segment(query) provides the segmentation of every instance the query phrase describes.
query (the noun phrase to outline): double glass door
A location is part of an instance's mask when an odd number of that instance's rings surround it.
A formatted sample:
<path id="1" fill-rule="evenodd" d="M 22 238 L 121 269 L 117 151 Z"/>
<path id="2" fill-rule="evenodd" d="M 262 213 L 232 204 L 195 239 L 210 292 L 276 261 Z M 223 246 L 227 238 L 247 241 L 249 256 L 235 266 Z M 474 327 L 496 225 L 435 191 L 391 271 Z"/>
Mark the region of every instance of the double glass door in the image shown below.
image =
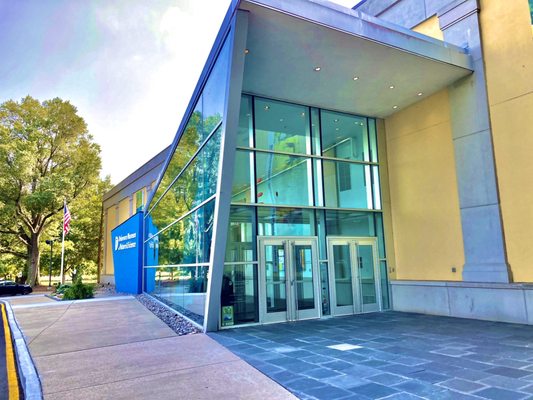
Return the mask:
<path id="1" fill-rule="evenodd" d="M 320 317 L 319 300 L 319 283 L 317 252 L 317 242 L 315 237 L 258 237 L 260 274 L 259 275 L 260 319 L 262 323 L 267 323 L 307 319 Z"/>
<path id="2" fill-rule="evenodd" d="M 381 298 L 379 284 L 379 274 L 377 250 L 377 242 L 375 238 L 330 238 L 328 240 L 328 248 L 329 268 L 332 315 L 344 315 L 364 312 L 379 311 L 381 307 Z"/>

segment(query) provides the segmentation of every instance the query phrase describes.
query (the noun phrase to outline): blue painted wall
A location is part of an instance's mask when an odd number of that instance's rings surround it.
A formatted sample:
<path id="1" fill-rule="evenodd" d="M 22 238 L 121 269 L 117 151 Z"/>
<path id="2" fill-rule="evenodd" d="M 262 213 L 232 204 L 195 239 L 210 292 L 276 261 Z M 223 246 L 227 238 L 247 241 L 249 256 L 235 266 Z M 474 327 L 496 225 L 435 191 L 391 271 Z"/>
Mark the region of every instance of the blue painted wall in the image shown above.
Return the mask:
<path id="1" fill-rule="evenodd" d="M 142 292 L 142 235 L 143 213 L 138 212 L 120 225 L 111 231 L 112 247 L 116 292 L 138 294 Z"/>

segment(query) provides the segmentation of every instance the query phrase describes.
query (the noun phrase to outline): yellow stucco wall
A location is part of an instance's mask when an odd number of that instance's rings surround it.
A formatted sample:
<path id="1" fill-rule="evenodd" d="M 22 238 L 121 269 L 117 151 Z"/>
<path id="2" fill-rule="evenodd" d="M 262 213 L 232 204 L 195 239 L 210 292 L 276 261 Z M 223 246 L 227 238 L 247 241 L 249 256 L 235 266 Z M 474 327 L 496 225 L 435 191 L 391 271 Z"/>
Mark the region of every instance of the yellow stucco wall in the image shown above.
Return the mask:
<path id="1" fill-rule="evenodd" d="M 118 224 L 120 224 L 125 221 L 131 216 L 130 209 L 130 199 L 129 197 L 124 199 L 119 202 L 119 211 L 118 209 L 119 215 L 119 219 Z"/>
<path id="2" fill-rule="evenodd" d="M 480 22 L 485 63 L 489 104 L 504 229 L 508 258 L 515 282 L 533 282 L 533 90 L 533 39 L 528 4 L 526 0 L 497 1 L 491 0 L 481 0 Z"/>
<path id="3" fill-rule="evenodd" d="M 443 33 L 440 29 L 438 16 L 434 15 L 418 25 L 412 28 L 415 32 L 421 33 L 439 40 L 443 40 Z"/>
<path id="4" fill-rule="evenodd" d="M 107 209 L 106 226 L 105 238 L 106 242 L 105 249 L 105 253 L 104 274 L 114 274 L 114 267 L 112 255 L 112 247 L 113 245 L 111 237 L 111 231 L 116 225 L 116 214 L 115 205 Z"/>
<path id="5" fill-rule="evenodd" d="M 385 120 L 386 140 L 392 225 L 394 241 L 396 279 L 431 280 L 461 280 L 464 255 L 451 128 L 448 91 L 444 90 L 392 115 Z M 456 272 L 452 273 L 452 267 L 456 267 Z"/>

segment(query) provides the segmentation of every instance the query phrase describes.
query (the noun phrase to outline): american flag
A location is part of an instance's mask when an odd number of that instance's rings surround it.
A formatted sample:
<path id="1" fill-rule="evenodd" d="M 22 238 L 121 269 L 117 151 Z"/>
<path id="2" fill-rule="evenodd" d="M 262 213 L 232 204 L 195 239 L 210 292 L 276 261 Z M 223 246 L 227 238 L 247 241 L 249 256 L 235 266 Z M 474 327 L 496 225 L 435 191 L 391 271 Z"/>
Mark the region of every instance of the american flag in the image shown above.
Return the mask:
<path id="1" fill-rule="evenodd" d="M 66 203 L 64 205 L 64 212 L 63 225 L 63 229 L 64 235 L 67 235 L 69 233 L 70 229 L 70 227 L 71 215 Z"/>

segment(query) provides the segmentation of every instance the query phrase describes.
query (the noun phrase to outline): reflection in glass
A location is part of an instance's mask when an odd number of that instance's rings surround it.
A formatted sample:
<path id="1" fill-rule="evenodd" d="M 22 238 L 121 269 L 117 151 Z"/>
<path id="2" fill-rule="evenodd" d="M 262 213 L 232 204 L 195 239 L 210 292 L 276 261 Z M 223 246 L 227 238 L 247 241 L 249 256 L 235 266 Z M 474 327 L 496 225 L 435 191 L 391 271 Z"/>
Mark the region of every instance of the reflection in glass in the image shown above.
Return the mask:
<path id="1" fill-rule="evenodd" d="M 145 291 L 161 301 L 199 324 L 203 324 L 207 284 L 208 267 L 202 266 L 196 266 L 192 267 L 170 267 L 148 268 L 144 269 L 145 277 Z"/>
<path id="2" fill-rule="evenodd" d="M 362 161 L 370 161 L 367 131 L 367 119 L 362 117 L 322 110 L 321 111 L 322 147 L 322 155 L 329 157 L 353 160 Z"/>
<path id="3" fill-rule="evenodd" d="M 385 310 L 390 309 L 389 296 L 388 280 L 387 275 L 387 265 L 386 261 L 380 261 L 380 271 L 381 285 L 381 289 L 383 305 L 383 309 Z"/>
<path id="4" fill-rule="evenodd" d="M 315 226 L 314 211 L 306 209 L 283 208 L 279 208 L 257 207 L 258 231 L 258 235 L 271 236 L 315 236 Z"/>
<path id="5" fill-rule="evenodd" d="M 160 234 L 156 235 L 158 242 L 158 257 L 159 265 L 193 264 L 209 262 L 212 235 L 213 217 L 215 201 L 213 200 L 182 219 Z"/>
<path id="6" fill-rule="evenodd" d="M 330 315 L 330 297 L 328 281 L 329 282 L 328 270 L 328 266 L 327 262 L 320 262 L 320 269 L 321 291 L 322 315 Z"/>
<path id="7" fill-rule="evenodd" d="M 237 135 L 237 146 L 242 147 L 253 147 L 252 136 L 253 138 L 253 122 L 252 101 L 252 97 L 247 95 L 243 95 L 241 99 L 240 111 L 239 118 L 239 125 Z"/>
<path id="8" fill-rule="evenodd" d="M 377 166 L 376 166 L 369 167 L 372 169 L 373 187 L 373 191 L 374 197 L 373 199 L 374 209 L 379 210 L 381 210 L 381 198 L 380 187 L 379 170 Z"/>
<path id="9" fill-rule="evenodd" d="M 376 123 L 375 119 L 369 118 L 368 121 L 368 129 L 370 148 L 370 161 L 373 162 L 378 162 L 378 151 L 377 136 Z"/>
<path id="10" fill-rule="evenodd" d="M 345 162 L 341 162 L 322 160 L 323 165 L 325 202 L 326 207 L 350 208 L 372 209 L 372 188 L 370 176 L 370 166 Z"/>
<path id="11" fill-rule="evenodd" d="M 334 236 L 351 236 L 356 237 L 375 236 L 373 213 L 342 211 L 328 211 L 326 213 L 326 229 L 327 235 Z"/>
<path id="12" fill-rule="evenodd" d="M 344 306 L 353 305 L 353 296 L 352 275 L 351 266 L 350 247 L 347 243 L 342 245 L 333 245 L 333 255 L 334 265 L 335 281 L 336 303 L 337 306 Z"/>
<path id="13" fill-rule="evenodd" d="M 284 152 L 304 154 L 310 154 L 311 150 L 309 123 L 308 107 L 266 99 L 255 98 L 255 148 Z"/>
<path id="14" fill-rule="evenodd" d="M 257 182 L 256 189 L 257 202 L 263 204 L 304 205 L 312 205 L 313 203 L 311 162 L 308 158 L 256 152 L 256 159 Z"/>
<path id="15" fill-rule="evenodd" d="M 232 191 L 232 203 L 249 203 L 253 202 L 252 195 L 252 189 L 253 182 L 251 179 L 250 172 L 253 165 L 253 153 L 248 151 L 238 150 L 236 151 Z"/>
<path id="16" fill-rule="evenodd" d="M 248 323 L 258 322 L 258 313 L 257 266 L 252 264 L 244 265 L 225 265 L 223 279 L 221 295 L 221 307 L 231 307 L 229 315 L 234 317 L 229 321 L 227 309 L 223 313 L 222 326 L 238 325 Z M 223 319 L 226 315 L 226 320 Z"/>
<path id="17" fill-rule="evenodd" d="M 252 207 L 244 207 L 232 206 L 230 209 L 230 218 L 227 241 L 226 252 L 226 261 L 232 262 L 255 261 L 255 234 L 254 230 L 255 224 L 255 209 Z"/>
<path id="18" fill-rule="evenodd" d="M 265 270 L 266 292 L 265 290 L 267 309 L 268 313 L 287 311 L 286 278 L 287 274 L 286 267 L 286 258 L 284 245 L 265 245 Z"/>
<path id="19" fill-rule="evenodd" d="M 306 310 L 315 308 L 314 280 L 313 271 L 312 249 L 310 245 L 294 245 L 294 255 L 295 261 L 294 265 L 295 271 L 295 281 L 297 296 L 297 310 Z"/>
<path id="20" fill-rule="evenodd" d="M 188 166 L 151 212 L 152 222 L 159 230 L 163 229 L 177 219 L 215 194 L 217 184 L 221 134 L 220 127 Z"/>
<path id="21" fill-rule="evenodd" d="M 191 158 L 211 132 L 222 119 L 224 110 L 227 81 L 227 73 L 229 65 L 229 58 L 230 48 L 227 41 L 220 52 L 202 93 L 198 100 L 183 132 L 176 148 L 152 199 L 149 208 L 149 210 L 162 195 L 182 169 Z M 161 229 L 165 226 L 158 226 Z"/>
<path id="22" fill-rule="evenodd" d="M 377 303 L 374 269 L 373 245 L 358 245 L 357 249 L 359 269 L 359 276 L 361 284 L 361 288 L 363 304 L 373 304 Z"/>

